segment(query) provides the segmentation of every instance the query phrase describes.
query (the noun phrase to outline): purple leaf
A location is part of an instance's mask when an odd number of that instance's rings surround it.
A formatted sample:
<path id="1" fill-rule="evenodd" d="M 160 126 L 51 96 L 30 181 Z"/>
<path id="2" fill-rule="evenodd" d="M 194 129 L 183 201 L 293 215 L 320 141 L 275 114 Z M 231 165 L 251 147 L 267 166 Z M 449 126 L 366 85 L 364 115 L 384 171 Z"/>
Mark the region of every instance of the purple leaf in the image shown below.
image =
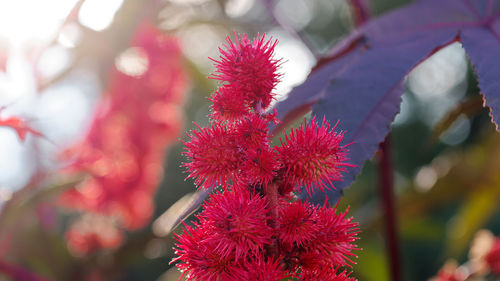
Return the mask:
<path id="1" fill-rule="evenodd" d="M 486 99 L 486 105 L 492 109 L 490 114 L 497 127 L 500 121 L 500 35 L 500 19 L 496 20 L 496 35 L 490 30 L 484 29 L 480 30 L 472 29 L 464 29 L 461 36 L 462 43 L 471 61 L 478 76 L 479 86 Z"/>
<path id="2" fill-rule="evenodd" d="M 348 169 L 343 181 L 336 184 L 336 190 L 327 192 L 329 198 L 333 200 L 341 196 L 341 191 L 352 183 L 367 159 L 371 158 L 390 130 L 390 126 L 399 109 L 405 76 L 422 61 L 440 49 L 456 41 L 462 41 L 479 77 L 479 85 L 486 98 L 488 106 L 492 107 L 493 115 L 500 111 L 500 65 L 498 61 L 500 54 L 500 0 L 478 0 L 474 1 L 458 0 L 422 0 L 403 8 L 396 10 L 370 22 L 355 31 L 331 51 L 328 57 L 321 60 L 305 82 L 290 93 L 289 98 L 276 106 L 282 120 L 288 120 L 299 112 L 295 108 L 312 107 L 314 114 L 321 118 L 323 115 L 334 123 L 339 121 L 339 128 L 346 131 L 345 139 L 346 143 L 354 142 L 350 147 L 351 163 L 358 166 Z M 315 194 L 315 201 L 323 200 L 324 194 Z M 499 114 L 492 119 L 498 123 L 500 119 Z"/>

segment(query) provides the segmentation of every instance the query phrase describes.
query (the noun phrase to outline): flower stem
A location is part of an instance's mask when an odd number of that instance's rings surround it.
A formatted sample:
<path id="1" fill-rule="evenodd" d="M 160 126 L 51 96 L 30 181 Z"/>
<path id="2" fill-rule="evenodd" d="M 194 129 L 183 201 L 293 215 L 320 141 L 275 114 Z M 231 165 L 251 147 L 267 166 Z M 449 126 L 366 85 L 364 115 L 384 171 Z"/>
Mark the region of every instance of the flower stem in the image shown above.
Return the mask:
<path id="1" fill-rule="evenodd" d="M 262 102 L 260 101 L 258 101 L 256 105 L 256 111 L 261 117 L 263 113 L 262 105 Z"/>
<path id="2" fill-rule="evenodd" d="M 367 22 L 370 18 L 370 14 L 368 5 L 366 1 L 367 0 L 349 0 L 350 5 L 351 7 L 354 20 L 355 26 L 358 27 Z"/>
<path id="3" fill-rule="evenodd" d="M 389 258 L 391 275 L 391 281 L 402 281 L 401 272 L 402 272 L 401 267 L 398 238 L 397 233 L 397 223 L 395 215 L 395 209 L 393 187 L 393 171 L 391 158 L 390 139 L 390 135 L 388 135 L 384 141 L 380 145 L 379 162 L 380 192 L 384 214 L 385 220 L 386 241 L 388 249 Z"/>
<path id="4" fill-rule="evenodd" d="M 265 196 L 268 201 L 269 211 L 270 213 L 268 223 L 275 231 L 278 227 L 278 218 L 279 214 L 278 207 L 278 184 L 271 183 L 264 188 Z M 276 236 L 273 242 L 269 249 L 272 255 L 278 255 L 279 251 L 277 238 Z"/>

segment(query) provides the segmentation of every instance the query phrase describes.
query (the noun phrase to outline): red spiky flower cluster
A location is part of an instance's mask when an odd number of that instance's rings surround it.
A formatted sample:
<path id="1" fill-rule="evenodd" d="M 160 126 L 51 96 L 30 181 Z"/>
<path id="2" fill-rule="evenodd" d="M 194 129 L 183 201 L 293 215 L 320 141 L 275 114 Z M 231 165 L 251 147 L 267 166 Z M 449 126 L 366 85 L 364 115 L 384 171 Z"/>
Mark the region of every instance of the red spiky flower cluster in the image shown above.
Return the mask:
<path id="1" fill-rule="evenodd" d="M 320 127 L 314 117 L 309 124 L 305 122 L 282 141 L 281 146 L 271 147 L 268 123 L 277 122 L 276 113 L 264 113 L 273 99 L 273 90 L 279 80 L 278 68 L 281 61 L 273 59 L 274 48 L 277 42 L 262 36 L 250 41 L 245 35 L 236 38 L 235 43 L 228 38 L 220 59 L 215 61 L 217 71 L 213 78 L 223 81 L 211 99 L 213 103 L 210 126 L 193 131 L 186 145 L 185 155 L 190 159 L 185 165 L 198 187 L 217 190 L 204 205 L 204 210 L 196 216 L 199 221 L 192 226 L 187 225 L 184 233 L 177 236 L 177 267 L 187 274 L 188 280 L 220 281 L 233 280 L 256 280 L 277 281 L 286 278 L 294 278 L 301 280 L 350 281 L 355 279 L 339 268 L 351 264 L 359 226 L 346 216 L 347 211 L 339 213 L 328 205 L 319 207 L 298 199 L 294 194 L 304 187 L 308 193 L 333 187 L 332 182 L 340 180 L 346 166 L 347 154 L 346 146 L 340 145 L 344 134 L 335 132 L 324 119 Z"/>
<path id="2" fill-rule="evenodd" d="M 118 229 L 135 230 L 145 226 L 150 220 L 153 213 L 153 197 L 161 177 L 163 169 L 162 164 L 165 149 L 173 144 L 181 129 L 181 117 L 179 110 L 185 85 L 185 80 L 181 65 L 181 49 L 177 40 L 164 34 L 150 23 L 146 21 L 135 32 L 130 43 L 130 50 L 136 50 L 145 65 L 144 72 L 135 74 L 126 73 L 117 68 L 110 70 L 107 98 L 100 103 L 86 137 L 66 151 L 63 156 L 71 160 L 64 172 L 71 173 L 85 172 L 90 175 L 75 188 L 67 191 L 60 198 L 61 204 L 66 207 L 96 214 L 90 223 L 76 222 L 70 226 L 67 237 L 70 247 L 84 253 L 97 249 L 113 247 L 121 234 L 111 243 L 97 236 L 107 236 L 103 228 L 89 227 L 96 224 L 95 219 L 98 215 L 112 219 Z"/>

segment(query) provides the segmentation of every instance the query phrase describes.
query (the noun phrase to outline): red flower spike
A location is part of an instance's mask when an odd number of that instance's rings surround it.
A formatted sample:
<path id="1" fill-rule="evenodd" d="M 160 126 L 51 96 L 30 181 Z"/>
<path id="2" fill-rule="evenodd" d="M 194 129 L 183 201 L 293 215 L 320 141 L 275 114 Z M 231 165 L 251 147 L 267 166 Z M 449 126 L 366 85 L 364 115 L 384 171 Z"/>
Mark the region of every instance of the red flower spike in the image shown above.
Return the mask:
<path id="1" fill-rule="evenodd" d="M 209 128 L 200 128 L 192 134 L 185 153 L 191 162 L 184 164 L 197 185 L 207 188 L 222 185 L 225 190 L 211 196 L 204 205 L 204 210 L 197 217 L 200 223 L 186 229 L 191 233 L 178 236 L 177 255 L 178 267 L 188 274 L 188 280 L 257 280 L 276 281 L 292 278 L 304 281 L 354 281 L 345 271 L 340 272 L 339 267 L 353 263 L 349 258 L 355 256 L 351 251 L 358 250 L 353 243 L 357 238 L 358 226 L 351 218 L 346 218 L 346 212 L 339 214 L 327 204 L 323 207 L 317 207 L 299 200 L 292 192 L 296 186 L 304 186 L 310 194 L 315 187 L 323 190 L 333 181 L 341 179 L 341 174 L 344 170 L 347 151 L 345 147 L 340 145 L 344 134 L 334 132 L 326 121 L 319 127 L 314 117 L 310 125 L 304 124 L 290 134 L 280 148 L 270 149 L 269 122 L 278 123 L 275 110 L 269 113 L 263 113 L 273 97 L 272 91 L 280 76 L 275 72 L 280 61 L 271 59 L 276 42 L 271 40 L 265 41 L 263 36 L 251 41 L 246 36 L 242 36 L 234 43 L 228 38 L 219 61 L 215 61 L 217 72 L 212 78 L 222 80 L 222 85 L 210 100 L 213 101 L 211 118 L 215 120 Z"/>
<path id="2" fill-rule="evenodd" d="M 317 218 L 313 208 L 308 202 L 296 201 L 297 202 L 285 203 L 285 202 L 280 206 L 279 215 L 279 223 L 280 227 L 279 232 L 280 241 L 289 245 L 296 245 L 300 247 L 303 243 L 312 241 L 315 237 L 314 232 L 315 234 L 316 222 Z"/>
<path id="3" fill-rule="evenodd" d="M 129 72 L 118 63 L 116 67 L 110 70 L 105 98 L 100 102 L 86 136 L 66 150 L 62 156 L 69 165 L 62 171 L 71 174 L 86 172 L 90 176 L 76 187 L 65 191 L 59 198 L 60 203 L 66 207 L 104 216 L 115 221 L 119 231 L 123 229 L 134 230 L 145 226 L 150 222 L 154 209 L 152 199 L 162 175 L 163 152 L 177 139 L 181 129 L 181 120 L 180 107 L 184 90 L 186 84 L 181 62 L 181 48 L 177 39 L 166 35 L 146 21 L 133 33 L 127 55 L 130 51 L 143 61 L 145 67 L 138 72 Z M 93 224 L 87 224 L 88 230 L 76 234 L 70 230 L 67 235 L 70 245 L 78 238 L 91 245 L 92 239 L 109 248 L 113 243 L 102 243 L 96 237 L 92 238 Z M 84 237 L 81 233 L 90 233 Z"/>
<path id="4" fill-rule="evenodd" d="M 258 36 L 251 42 L 246 35 L 238 37 L 235 33 L 235 43 L 228 37 L 226 38 L 227 44 L 223 48 L 219 48 L 221 55 L 219 61 L 212 59 L 215 63 L 216 68 L 216 72 L 211 78 L 219 80 L 223 82 L 228 82 L 227 86 L 237 90 L 233 92 L 246 101 L 254 110 L 259 103 L 263 109 L 268 107 L 273 98 L 273 89 L 279 81 L 280 74 L 277 73 L 280 61 L 272 58 L 277 41 L 270 39 L 266 41 L 264 34 L 262 37 Z"/>
<path id="5" fill-rule="evenodd" d="M 273 234 L 271 227 L 267 225 L 267 216 L 268 210 L 266 200 L 256 195 L 252 195 L 247 191 L 240 190 L 238 191 L 228 191 L 211 196 L 210 200 L 205 204 L 204 209 L 200 216 L 209 225 L 213 227 L 214 234 L 208 239 L 214 242 L 216 246 L 214 250 L 222 257 L 234 256 L 237 260 L 251 254 L 255 254 L 263 248 L 265 244 L 269 243 Z"/>
<path id="6" fill-rule="evenodd" d="M 347 151 L 346 146 L 340 146 L 343 138 L 343 133 L 338 133 L 334 132 L 335 126 L 331 131 L 329 122 L 324 119 L 321 127 L 318 127 L 315 116 L 308 125 L 304 120 L 298 129 L 291 129 L 290 135 L 286 137 L 286 142 L 281 141 L 281 147 L 275 148 L 279 155 L 279 159 L 283 166 L 281 170 L 282 176 L 286 180 L 299 186 L 303 186 L 310 195 L 316 187 L 322 191 L 334 185 L 331 182 L 340 180 L 342 176 L 341 174 L 349 164 L 345 163 L 347 159 Z"/>
<path id="7" fill-rule="evenodd" d="M 188 158 L 188 162 L 182 165 L 188 168 L 189 178 L 195 178 L 196 185 L 207 189 L 221 185 L 225 188 L 239 170 L 241 153 L 235 140 L 233 132 L 219 123 L 214 123 L 211 127 L 205 128 L 199 128 L 199 131 L 194 131 L 189 142 L 185 142 L 186 150 L 184 153 Z"/>
<path id="8" fill-rule="evenodd" d="M 210 117 L 215 120 L 221 122 L 223 121 L 234 122 L 242 118 L 250 113 L 250 109 L 246 103 L 242 101 L 242 97 L 240 97 L 238 93 L 235 93 L 236 89 L 226 86 L 222 86 L 215 92 L 209 100 L 213 103 L 211 106 L 211 112 Z"/>

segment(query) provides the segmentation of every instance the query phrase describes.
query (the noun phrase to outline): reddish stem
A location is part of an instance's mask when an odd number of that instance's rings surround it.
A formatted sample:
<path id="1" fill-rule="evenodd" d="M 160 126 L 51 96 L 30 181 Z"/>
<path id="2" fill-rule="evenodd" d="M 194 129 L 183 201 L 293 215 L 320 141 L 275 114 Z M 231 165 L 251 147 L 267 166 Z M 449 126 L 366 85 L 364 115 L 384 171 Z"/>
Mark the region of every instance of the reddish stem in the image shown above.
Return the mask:
<path id="1" fill-rule="evenodd" d="M 267 198 L 269 206 L 270 218 L 267 223 L 274 229 L 277 229 L 279 225 L 278 224 L 279 211 L 278 208 L 278 184 L 271 183 L 264 188 L 265 196 Z M 273 242 L 270 248 L 270 254 L 275 255 L 279 254 L 277 236 Z"/>
<path id="2" fill-rule="evenodd" d="M 256 105 L 256 108 L 255 109 L 257 113 L 261 116 L 263 115 L 262 102 L 260 101 L 258 101 Z"/>
<path id="3" fill-rule="evenodd" d="M 269 225 L 275 230 L 278 226 L 278 215 L 279 217 L 278 210 L 278 185 L 273 183 L 271 183 L 264 189 L 265 191 L 265 195 L 268 201 L 271 217 L 270 215 Z"/>
<path id="4" fill-rule="evenodd" d="M 390 135 L 388 135 L 385 140 L 380 145 L 379 161 L 380 191 L 385 220 L 386 241 L 387 245 L 390 264 L 391 278 L 392 281 L 402 281 L 401 272 L 402 272 L 401 267 L 397 229 L 397 222 L 395 214 L 395 209 L 393 187 L 393 173 L 391 157 L 390 140 Z"/>
<path id="5" fill-rule="evenodd" d="M 366 1 L 367 0 L 350 0 L 351 9 L 352 9 L 355 26 L 358 27 L 363 24 L 367 22 L 370 18 L 370 14 L 368 5 Z"/>

